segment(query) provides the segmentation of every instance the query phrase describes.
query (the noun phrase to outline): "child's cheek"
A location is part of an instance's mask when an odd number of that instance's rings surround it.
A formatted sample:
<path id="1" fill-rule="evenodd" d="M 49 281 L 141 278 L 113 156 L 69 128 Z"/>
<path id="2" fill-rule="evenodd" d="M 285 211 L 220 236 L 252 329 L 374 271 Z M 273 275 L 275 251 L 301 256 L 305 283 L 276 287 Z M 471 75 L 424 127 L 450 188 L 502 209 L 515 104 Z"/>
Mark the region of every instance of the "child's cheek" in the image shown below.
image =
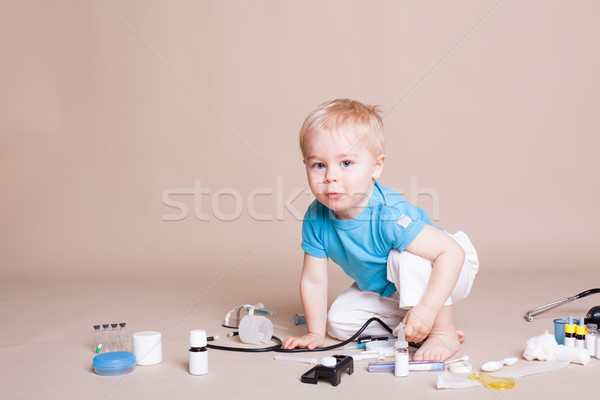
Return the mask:
<path id="1" fill-rule="evenodd" d="M 309 171 L 309 176 L 312 180 L 317 181 L 322 177 L 324 173 L 320 170 L 317 169 L 313 169 Z"/>

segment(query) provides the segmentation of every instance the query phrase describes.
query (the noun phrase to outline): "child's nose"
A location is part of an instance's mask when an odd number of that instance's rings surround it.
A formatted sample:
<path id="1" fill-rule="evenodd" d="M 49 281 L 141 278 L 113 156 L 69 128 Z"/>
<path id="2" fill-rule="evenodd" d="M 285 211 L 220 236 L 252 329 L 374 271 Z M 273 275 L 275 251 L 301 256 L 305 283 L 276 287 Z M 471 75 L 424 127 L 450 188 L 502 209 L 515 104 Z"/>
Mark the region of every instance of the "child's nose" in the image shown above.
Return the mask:
<path id="1" fill-rule="evenodd" d="M 334 182 L 338 182 L 336 181 L 338 180 L 334 171 L 330 168 L 328 168 L 325 175 L 324 179 L 324 183 L 327 184 Z"/>

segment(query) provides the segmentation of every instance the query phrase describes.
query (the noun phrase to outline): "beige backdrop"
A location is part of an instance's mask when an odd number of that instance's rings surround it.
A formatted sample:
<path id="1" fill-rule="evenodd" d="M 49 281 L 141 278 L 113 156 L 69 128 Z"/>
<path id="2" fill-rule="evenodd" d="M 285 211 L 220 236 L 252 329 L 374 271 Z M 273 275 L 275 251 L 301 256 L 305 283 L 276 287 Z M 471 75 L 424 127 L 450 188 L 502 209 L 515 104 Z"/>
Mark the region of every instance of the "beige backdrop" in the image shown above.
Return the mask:
<path id="1" fill-rule="evenodd" d="M 397 189 L 431 213 L 449 231 L 464 230 L 473 238 L 485 269 L 597 269 L 600 180 L 598 161 L 600 114 L 600 55 L 598 51 L 600 3 L 592 1 L 462 1 L 458 2 L 360 1 L 70 1 L 4 1 L 0 7 L 0 131 L 1 226 L 0 231 L 0 274 L 5 277 L 103 277 L 136 275 L 184 277 L 221 276 L 232 269 L 246 267 L 248 274 L 299 273 L 301 217 L 309 200 L 296 134 L 306 114 L 323 100 L 348 97 L 383 106 L 387 139 L 387 162 L 381 183 Z"/>

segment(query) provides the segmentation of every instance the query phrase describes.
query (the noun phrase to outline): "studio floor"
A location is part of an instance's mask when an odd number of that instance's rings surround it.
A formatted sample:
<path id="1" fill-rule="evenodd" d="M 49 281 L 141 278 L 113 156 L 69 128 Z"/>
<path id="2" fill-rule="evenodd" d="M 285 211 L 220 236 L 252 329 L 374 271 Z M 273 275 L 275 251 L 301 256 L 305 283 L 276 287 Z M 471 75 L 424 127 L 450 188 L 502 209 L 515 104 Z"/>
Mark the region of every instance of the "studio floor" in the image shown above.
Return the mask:
<path id="1" fill-rule="evenodd" d="M 366 372 L 367 362 L 356 362 L 354 375 L 343 374 L 340 386 L 334 387 L 326 380 L 314 385 L 300 383 L 300 376 L 311 367 L 305 364 L 273 360 L 274 353 L 240 353 L 209 350 L 209 373 L 201 377 L 188 374 L 188 338 L 190 329 L 206 329 L 209 335 L 224 336 L 229 330 L 219 326 L 227 310 L 244 303 L 262 301 L 267 308 L 277 312 L 273 319 L 278 337 L 302 333 L 303 328 L 292 325 L 292 315 L 301 310 L 295 287 L 278 285 L 277 279 L 240 274 L 223 277 L 216 271 L 214 275 L 199 279 L 149 279 L 145 281 L 122 279 L 93 280 L 37 279 L 26 276 L 2 279 L 0 286 L 0 319 L 2 326 L 0 353 L 0 385 L 5 399 L 130 399 L 243 398 L 262 399 L 279 398 L 296 399 L 381 397 L 396 394 L 412 399 L 498 399 L 565 398 L 576 393 L 589 395 L 597 389 L 600 361 L 594 358 L 585 366 L 572 364 L 559 371 L 519 378 L 513 390 L 495 391 L 483 388 L 440 390 L 436 388 L 437 373 L 411 373 L 407 378 L 396 378 L 391 374 Z M 598 286 L 598 281 L 590 278 L 590 271 L 541 272 L 526 269 L 521 272 L 481 272 L 469 299 L 456 307 L 456 323 L 469 335 L 456 356 L 469 355 L 476 371 L 484 362 L 519 356 L 517 367 L 532 364 L 522 358 L 526 339 L 553 329 L 552 319 L 570 314 L 578 317 L 600 302 L 600 296 L 596 295 L 578 300 L 526 322 L 522 316 L 528 309 Z M 161 331 L 163 338 L 163 362 L 153 366 L 139 366 L 128 375 L 110 377 L 96 375 L 92 368 L 93 349 L 92 324 L 127 321 L 128 333 L 149 330 Z M 239 345 L 238 338 L 224 338 L 219 343 L 223 345 Z M 349 282 L 329 284 L 332 292 Z M 340 350 L 316 355 L 340 354 Z"/>

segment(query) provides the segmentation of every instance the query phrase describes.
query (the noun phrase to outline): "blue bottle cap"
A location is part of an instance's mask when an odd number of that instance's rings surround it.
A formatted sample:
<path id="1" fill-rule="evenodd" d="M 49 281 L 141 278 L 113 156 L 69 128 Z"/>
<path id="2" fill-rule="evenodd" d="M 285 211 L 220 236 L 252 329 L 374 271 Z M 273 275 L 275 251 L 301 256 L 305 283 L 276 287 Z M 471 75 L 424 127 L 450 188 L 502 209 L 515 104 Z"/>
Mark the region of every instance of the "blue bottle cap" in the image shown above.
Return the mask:
<path id="1" fill-rule="evenodd" d="M 128 367 L 136 364 L 136 358 L 133 353 L 127 352 L 118 351 L 116 352 L 109 352 L 100 354 L 94 357 L 93 362 L 93 367 L 98 368 L 117 368 Z"/>

